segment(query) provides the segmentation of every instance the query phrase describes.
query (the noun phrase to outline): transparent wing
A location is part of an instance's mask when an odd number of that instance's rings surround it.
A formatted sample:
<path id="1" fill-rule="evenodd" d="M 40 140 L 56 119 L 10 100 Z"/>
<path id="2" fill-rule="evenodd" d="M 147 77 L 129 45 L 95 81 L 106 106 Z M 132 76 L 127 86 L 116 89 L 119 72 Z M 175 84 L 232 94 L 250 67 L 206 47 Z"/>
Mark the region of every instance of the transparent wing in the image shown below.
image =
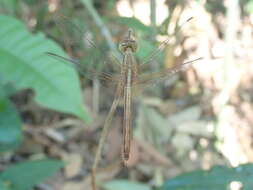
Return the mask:
<path id="1" fill-rule="evenodd" d="M 147 86 L 164 80 L 168 78 L 172 75 L 180 71 L 184 70 L 190 66 L 193 63 L 204 58 L 201 57 L 181 64 L 180 64 L 168 69 L 162 70 L 164 71 L 149 73 L 143 74 L 138 76 L 137 80 L 133 83 L 134 88 L 135 87 L 140 86 Z"/>
<path id="2" fill-rule="evenodd" d="M 93 42 L 91 33 L 84 28 L 79 26 L 78 23 L 72 22 L 70 18 L 58 12 L 54 14 L 54 22 L 56 25 L 61 37 L 63 40 L 64 45 L 68 52 L 72 53 L 71 49 L 76 47 L 79 49 L 89 49 L 89 51 L 92 55 L 90 56 L 94 58 L 99 56 L 105 62 L 102 62 L 104 66 L 107 65 L 111 65 L 112 68 L 115 69 L 115 67 L 119 68 L 119 65 L 120 61 L 118 57 L 110 51 L 110 56 L 107 55 L 108 49 L 109 48 L 104 48 L 98 47 L 94 41 Z"/>
<path id="3" fill-rule="evenodd" d="M 100 79 L 101 80 L 109 82 L 116 83 L 119 81 L 119 76 L 113 76 L 110 74 L 103 72 L 98 72 L 92 69 L 84 69 L 87 71 L 85 72 L 82 66 L 79 62 L 78 60 L 73 59 L 64 57 L 50 52 L 46 52 L 46 54 L 50 56 L 60 60 L 64 62 L 65 63 L 69 66 L 71 66 L 75 68 L 81 75 L 88 79 L 92 80 L 96 77 Z M 67 64 L 66 62 L 70 63 L 71 64 Z"/>
<path id="4" fill-rule="evenodd" d="M 143 68 L 147 67 L 147 65 L 148 65 L 155 60 L 160 53 L 171 43 L 172 39 L 173 38 L 169 37 L 161 43 L 156 50 L 155 50 L 147 57 L 146 57 L 142 63 L 142 64 L 139 65 L 139 70 L 141 70 Z M 189 22 L 189 21 L 193 19 L 193 17 L 191 17 L 188 19 L 180 26 L 179 27 L 175 33 L 179 32 L 185 24 Z"/>

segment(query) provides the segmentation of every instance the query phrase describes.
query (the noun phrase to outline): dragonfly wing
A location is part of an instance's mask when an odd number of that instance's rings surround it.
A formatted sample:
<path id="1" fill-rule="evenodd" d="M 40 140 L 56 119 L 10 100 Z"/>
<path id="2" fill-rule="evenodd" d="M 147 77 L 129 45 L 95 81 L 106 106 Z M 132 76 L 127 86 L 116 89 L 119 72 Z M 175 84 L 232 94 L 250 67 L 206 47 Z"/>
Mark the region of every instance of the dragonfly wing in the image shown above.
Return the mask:
<path id="1" fill-rule="evenodd" d="M 146 67 L 146 65 L 149 65 L 167 46 L 171 43 L 172 39 L 170 36 L 162 42 L 158 47 L 158 48 L 151 53 L 148 57 L 144 59 L 143 63 L 139 65 L 139 70 L 142 70 L 143 67 Z M 177 33 L 182 29 L 184 25 L 193 19 L 193 17 L 191 17 L 188 19 L 181 25 L 176 29 L 175 33 Z"/>
<path id="2" fill-rule="evenodd" d="M 95 54 L 91 57 L 97 57 L 94 55 L 99 54 L 97 53 L 101 54 L 102 59 L 107 61 L 102 62 L 108 65 L 112 63 L 117 66 L 119 64 L 114 64 L 120 62 L 118 57 L 118 53 L 115 55 L 116 52 L 110 52 L 111 56 L 110 58 L 106 53 L 103 52 L 108 52 L 107 49 L 98 47 L 94 41 L 93 42 L 92 37 L 89 32 L 89 31 L 85 30 L 84 27 L 80 27 L 79 25 L 74 22 L 71 21 L 71 18 L 68 17 L 63 14 L 58 12 L 54 14 L 54 22 L 56 25 L 58 29 L 61 34 L 61 38 L 59 39 L 63 39 L 63 42 L 66 47 L 67 50 L 69 45 L 70 46 L 76 46 L 85 49 L 89 48 L 91 49 L 90 53 Z"/>
<path id="3" fill-rule="evenodd" d="M 71 58 L 67 58 L 50 52 L 46 52 L 46 54 L 57 59 L 62 61 L 68 65 L 68 66 L 72 66 L 74 68 L 83 76 L 88 79 L 92 80 L 96 77 L 100 79 L 101 80 L 109 82 L 116 83 L 118 82 L 118 78 L 117 76 L 113 76 L 107 73 L 103 72 L 98 72 L 92 69 L 84 69 L 88 71 L 86 72 L 85 72 L 82 66 L 79 62 L 80 61 Z M 71 63 L 72 64 L 67 64 L 67 63 Z M 89 73 L 91 74 L 88 74 Z"/>
<path id="4" fill-rule="evenodd" d="M 139 65 L 141 66 L 138 67 L 146 67 L 146 65 L 147 65 L 153 61 L 164 49 L 168 46 L 172 39 L 170 38 L 168 38 L 162 42 L 158 47 L 158 48 L 151 53 L 148 57 L 144 59 L 143 63 Z"/>
<path id="5" fill-rule="evenodd" d="M 168 69 L 165 69 L 164 71 L 149 73 L 144 74 L 140 75 L 136 81 L 133 85 L 134 86 L 144 85 L 144 86 L 156 83 L 157 82 L 162 81 L 174 74 L 178 72 L 186 69 L 187 68 L 194 62 L 202 59 L 202 57 L 180 64 Z"/>
<path id="6" fill-rule="evenodd" d="M 60 34 L 60 39 L 58 36 L 57 39 L 63 40 L 64 45 L 67 46 L 76 45 L 80 46 L 84 45 L 83 42 L 87 42 L 90 47 L 92 47 L 97 48 L 94 42 L 85 35 L 86 34 L 83 27 L 78 26 L 78 25 L 70 20 L 72 19 L 68 17 L 58 11 L 58 12 L 53 14 L 53 21 L 54 23 L 57 27 L 57 29 Z"/>

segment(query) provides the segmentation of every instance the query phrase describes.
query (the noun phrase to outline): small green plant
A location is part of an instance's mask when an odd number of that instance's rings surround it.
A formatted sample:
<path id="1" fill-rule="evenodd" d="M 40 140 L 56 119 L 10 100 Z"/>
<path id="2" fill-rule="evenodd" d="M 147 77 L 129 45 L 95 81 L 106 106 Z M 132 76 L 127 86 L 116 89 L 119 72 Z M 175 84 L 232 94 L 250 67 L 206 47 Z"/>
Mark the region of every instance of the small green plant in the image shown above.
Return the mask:
<path id="1" fill-rule="evenodd" d="M 64 52 L 52 41 L 48 39 L 41 33 L 34 35 L 28 32 L 24 25 L 19 21 L 11 17 L 2 15 L 0 18 L 0 58 L 1 56 L 0 73 L 4 81 L 11 81 L 18 90 L 30 88 L 34 90 L 36 95 L 34 100 L 41 105 L 52 109 L 75 115 L 86 121 L 91 119 L 83 108 L 80 88 L 77 76 L 73 69 L 65 65 L 59 61 L 51 58 L 46 55 L 45 52 L 56 52 L 57 54 L 64 55 Z"/>
<path id="2" fill-rule="evenodd" d="M 12 84 L 15 90 L 11 93 L 24 89 L 33 89 L 36 95 L 35 97 L 35 101 L 42 106 L 52 109 L 75 115 L 85 121 L 90 121 L 90 118 L 84 108 L 82 103 L 82 99 L 80 87 L 77 75 L 74 70 L 57 60 L 50 58 L 44 53 L 48 51 L 56 52 L 61 55 L 65 53 L 52 41 L 48 39 L 41 33 L 35 35 L 30 33 L 22 23 L 14 18 L 9 16 L 0 15 L 0 93 L 0 151 L 5 151 L 16 147 L 22 139 L 21 130 L 21 121 L 14 106 L 8 99 L 9 93 L 9 89 L 7 84 Z"/>
<path id="3" fill-rule="evenodd" d="M 36 185 L 40 183 L 48 177 L 52 176 L 54 173 L 64 166 L 63 162 L 54 160 L 45 159 L 43 160 L 39 160 L 23 162 L 23 163 L 16 164 L 8 168 L 4 171 L 0 173 L 0 189 L 3 190 L 29 190 Z"/>

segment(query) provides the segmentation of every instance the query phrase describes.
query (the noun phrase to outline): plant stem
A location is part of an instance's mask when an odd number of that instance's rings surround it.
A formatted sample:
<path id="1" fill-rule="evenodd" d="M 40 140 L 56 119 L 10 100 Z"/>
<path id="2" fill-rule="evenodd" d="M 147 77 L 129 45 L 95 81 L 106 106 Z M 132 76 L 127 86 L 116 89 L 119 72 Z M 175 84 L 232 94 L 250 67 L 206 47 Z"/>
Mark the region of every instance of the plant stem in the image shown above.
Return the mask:
<path id="1" fill-rule="evenodd" d="M 88 12 L 94 20 L 94 21 L 100 30 L 102 34 L 105 38 L 108 46 L 118 57 L 120 56 L 114 43 L 113 42 L 112 37 L 108 29 L 104 24 L 100 16 L 94 7 L 92 3 L 92 0 L 81 0 L 81 1 L 85 6 Z"/>

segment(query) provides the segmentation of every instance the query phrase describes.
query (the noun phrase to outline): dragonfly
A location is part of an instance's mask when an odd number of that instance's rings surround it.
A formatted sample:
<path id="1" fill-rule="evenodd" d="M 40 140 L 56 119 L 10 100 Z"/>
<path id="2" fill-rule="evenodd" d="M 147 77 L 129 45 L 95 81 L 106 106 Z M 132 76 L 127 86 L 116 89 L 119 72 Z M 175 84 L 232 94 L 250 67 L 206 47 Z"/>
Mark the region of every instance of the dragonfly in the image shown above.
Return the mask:
<path id="1" fill-rule="evenodd" d="M 180 64 L 168 69 L 162 71 L 145 74 L 140 74 L 139 72 L 143 66 L 144 66 L 149 62 L 167 46 L 170 42 L 169 38 L 162 42 L 160 46 L 151 54 L 147 61 L 138 65 L 134 55 L 138 48 L 137 42 L 134 37 L 132 29 L 129 29 L 126 36 L 122 40 L 119 45 L 119 49 L 122 53 L 123 57 L 120 66 L 120 73 L 116 77 L 110 75 L 106 73 L 101 73 L 97 75 L 100 79 L 105 80 L 105 79 L 110 81 L 116 83 L 116 87 L 115 96 L 107 117 L 106 117 L 96 153 L 92 168 L 91 180 L 92 188 L 94 190 L 96 190 L 96 172 L 101 155 L 103 146 L 107 137 L 115 111 L 122 100 L 124 104 L 123 121 L 122 128 L 123 126 L 123 139 L 121 155 L 123 165 L 126 166 L 128 161 L 130 157 L 131 143 L 132 137 L 132 112 L 133 90 L 136 86 L 143 85 L 149 85 L 150 83 L 154 83 L 158 81 L 161 81 L 180 71 L 185 69 L 193 63 L 203 58 L 202 57 Z M 47 54 L 56 58 L 72 63 L 78 70 L 82 74 L 81 68 L 81 64 L 77 60 L 60 56 L 56 54 L 51 52 L 47 52 Z M 193 18 L 191 18 L 186 21 L 187 22 Z"/>

